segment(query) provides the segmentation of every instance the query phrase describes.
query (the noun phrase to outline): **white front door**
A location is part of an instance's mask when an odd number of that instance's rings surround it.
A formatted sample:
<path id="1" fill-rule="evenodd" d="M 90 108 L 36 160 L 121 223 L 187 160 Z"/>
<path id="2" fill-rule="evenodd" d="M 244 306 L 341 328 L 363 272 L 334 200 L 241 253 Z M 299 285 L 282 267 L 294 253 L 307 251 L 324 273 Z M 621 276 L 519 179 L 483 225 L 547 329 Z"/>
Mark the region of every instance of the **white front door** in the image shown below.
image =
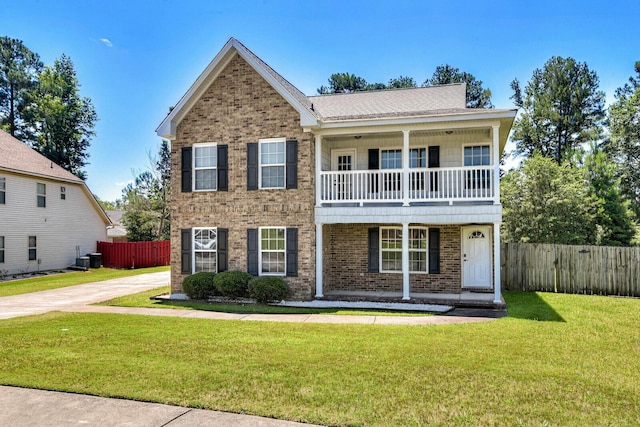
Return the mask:
<path id="1" fill-rule="evenodd" d="M 340 150 L 334 150 L 331 152 L 332 158 L 332 163 L 331 167 L 332 171 L 351 171 L 355 169 L 356 153 L 356 149 L 342 149 Z M 338 175 L 334 177 L 333 184 L 333 192 L 335 200 L 351 200 L 353 195 L 353 181 L 351 175 Z"/>
<path id="2" fill-rule="evenodd" d="M 492 278 L 491 263 L 491 239 L 489 226 L 472 226 L 468 227 L 462 227 L 462 287 L 487 288 L 492 288 L 491 280 Z"/>

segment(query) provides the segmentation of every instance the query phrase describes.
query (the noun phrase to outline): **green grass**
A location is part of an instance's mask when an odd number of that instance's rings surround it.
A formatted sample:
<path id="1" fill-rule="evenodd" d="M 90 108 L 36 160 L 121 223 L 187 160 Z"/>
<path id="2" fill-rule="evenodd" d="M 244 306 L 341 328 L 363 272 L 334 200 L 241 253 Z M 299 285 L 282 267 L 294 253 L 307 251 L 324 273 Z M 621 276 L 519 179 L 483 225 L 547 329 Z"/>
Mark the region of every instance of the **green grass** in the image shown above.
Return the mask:
<path id="1" fill-rule="evenodd" d="M 159 267 L 145 268 L 131 270 L 106 268 L 92 269 L 85 271 L 66 273 L 44 276 L 40 276 L 32 278 L 0 282 L 0 297 L 22 294 L 71 286 L 136 275 L 140 274 L 157 272 L 170 270 L 168 266 Z"/>
<path id="2" fill-rule="evenodd" d="M 637 425 L 640 418 L 640 300 L 592 296 L 522 293 L 505 293 L 511 316 L 491 322 L 442 326 L 399 326 L 300 324 L 269 322 L 228 321 L 125 315 L 55 313 L 0 321 L 0 384 L 77 392 L 245 413 L 329 425 L 485 426 L 489 425 L 544 426 L 612 426 Z"/>
<path id="3" fill-rule="evenodd" d="M 169 293 L 170 288 L 167 286 L 124 296 L 101 302 L 94 305 L 152 308 L 162 308 L 209 311 L 232 313 L 280 314 L 322 314 L 355 315 L 398 316 L 429 316 L 433 314 L 424 312 L 407 312 L 388 310 L 374 310 L 330 308 L 321 309 L 317 308 L 284 307 L 259 304 L 208 303 L 201 301 L 174 301 L 151 300 L 151 297 L 162 294 Z"/>

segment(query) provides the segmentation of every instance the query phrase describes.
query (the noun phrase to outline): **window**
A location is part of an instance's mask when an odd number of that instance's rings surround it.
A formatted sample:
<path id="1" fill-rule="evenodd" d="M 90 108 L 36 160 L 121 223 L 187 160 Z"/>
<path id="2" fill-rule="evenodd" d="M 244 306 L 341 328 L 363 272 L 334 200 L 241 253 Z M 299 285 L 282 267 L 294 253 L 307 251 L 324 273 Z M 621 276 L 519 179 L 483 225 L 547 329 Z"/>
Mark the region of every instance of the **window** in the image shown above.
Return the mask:
<path id="1" fill-rule="evenodd" d="M 31 261 L 36 260 L 37 258 L 36 246 L 37 246 L 36 236 L 29 236 L 28 239 L 28 260 Z"/>
<path id="2" fill-rule="evenodd" d="M 259 241 L 260 245 L 259 249 L 260 253 L 260 275 L 285 275 L 285 268 L 286 264 L 285 259 L 285 227 L 270 228 L 260 228 L 260 237 Z"/>
<path id="3" fill-rule="evenodd" d="M 38 183 L 37 184 L 37 207 L 46 207 L 46 184 Z"/>
<path id="4" fill-rule="evenodd" d="M 260 159 L 260 188 L 285 188 L 285 168 L 286 164 L 285 155 L 285 138 L 279 139 L 265 139 L 259 141 Z"/>
<path id="5" fill-rule="evenodd" d="M 410 168 L 426 168 L 427 164 L 426 148 L 415 148 L 411 149 L 410 148 L 409 163 Z M 415 173 L 411 173 L 411 178 L 410 187 L 412 191 L 420 190 L 424 190 L 424 184 L 425 176 L 424 172 L 419 172 Z"/>
<path id="6" fill-rule="evenodd" d="M 5 261 L 5 240 L 4 236 L 0 236 L 0 263 L 4 263 Z"/>
<path id="7" fill-rule="evenodd" d="M 402 149 L 389 149 L 380 151 L 380 161 L 381 169 L 402 169 Z M 384 191 L 388 193 L 388 197 L 393 198 L 400 196 L 401 184 L 401 172 L 388 172 L 383 175 Z"/>
<path id="8" fill-rule="evenodd" d="M 470 146 L 464 147 L 464 167 L 481 166 L 486 166 L 490 165 L 490 149 L 488 145 L 480 145 L 476 146 Z M 488 190 L 490 187 L 491 177 L 492 171 L 487 169 L 474 169 L 466 172 L 466 179 L 465 181 L 466 189 Z"/>
<path id="9" fill-rule="evenodd" d="M 6 188 L 6 178 L 2 177 L 0 177 L 0 204 L 5 204 L 6 200 L 5 198 Z"/>
<path id="10" fill-rule="evenodd" d="M 217 272 L 217 228 L 193 228 L 193 243 L 194 263 L 193 272 L 199 272 L 203 271 L 210 272 Z"/>
<path id="11" fill-rule="evenodd" d="M 217 189 L 217 148 L 216 144 L 196 144 L 193 146 L 194 166 L 194 187 L 195 191 L 208 191 Z"/>
<path id="12" fill-rule="evenodd" d="M 382 227 L 380 231 L 381 266 L 380 271 L 385 272 L 402 272 L 402 228 Z M 409 272 L 428 272 L 428 259 L 427 228 L 419 227 L 409 227 Z"/>
<path id="13" fill-rule="evenodd" d="M 60 189 L 60 196 L 61 200 L 65 200 L 66 198 L 66 188 L 63 186 L 61 186 Z"/>

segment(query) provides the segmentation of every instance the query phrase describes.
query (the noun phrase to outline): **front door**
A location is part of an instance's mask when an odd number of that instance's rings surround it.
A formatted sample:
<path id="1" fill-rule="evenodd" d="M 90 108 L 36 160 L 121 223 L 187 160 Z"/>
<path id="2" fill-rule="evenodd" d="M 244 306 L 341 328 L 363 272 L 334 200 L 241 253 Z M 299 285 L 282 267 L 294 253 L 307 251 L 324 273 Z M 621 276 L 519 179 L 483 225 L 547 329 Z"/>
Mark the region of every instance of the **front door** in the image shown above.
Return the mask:
<path id="1" fill-rule="evenodd" d="M 492 288 L 491 280 L 492 276 L 491 267 L 491 244 L 490 227 L 485 226 L 462 227 L 462 287 L 487 288 Z"/>
<path id="2" fill-rule="evenodd" d="M 341 150 L 332 150 L 332 171 L 341 171 L 341 172 L 354 170 L 356 151 L 355 149 L 345 149 Z M 333 184 L 333 191 L 334 199 L 339 200 L 351 200 L 353 197 L 353 184 L 352 175 L 346 174 L 338 174 L 334 177 Z"/>

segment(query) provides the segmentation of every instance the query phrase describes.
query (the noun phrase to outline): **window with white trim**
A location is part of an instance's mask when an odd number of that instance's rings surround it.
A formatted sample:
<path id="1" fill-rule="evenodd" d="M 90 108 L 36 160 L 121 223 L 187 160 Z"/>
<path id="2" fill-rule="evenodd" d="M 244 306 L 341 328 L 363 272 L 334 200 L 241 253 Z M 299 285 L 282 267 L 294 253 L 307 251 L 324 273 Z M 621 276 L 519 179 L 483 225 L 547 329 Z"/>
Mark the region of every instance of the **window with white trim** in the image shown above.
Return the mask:
<path id="1" fill-rule="evenodd" d="M 193 228 L 193 273 L 202 271 L 209 272 L 217 272 L 217 228 Z"/>
<path id="2" fill-rule="evenodd" d="M 272 188 L 285 188 L 286 144 L 285 138 L 272 138 L 268 139 L 259 139 L 259 159 L 260 163 L 259 171 L 260 175 L 259 180 L 261 189 Z"/>
<path id="3" fill-rule="evenodd" d="M 285 241 L 286 229 L 283 227 L 264 227 L 259 229 L 260 233 L 259 243 L 260 261 L 259 269 L 260 275 L 285 275 L 286 271 L 286 248 Z"/>
<path id="4" fill-rule="evenodd" d="M 489 145 L 464 146 L 464 157 L 463 161 L 465 167 L 480 166 L 487 166 L 491 164 L 490 155 L 490 149 Z M 492 170 L 482 169 L 480 170 L 471 170 L 466 172 L 466 179 L 465 181 L 466 189 L 489 189 Z"/>
<path id="5" fill-rule="evenodd" d="M 37 183 L 37 207 L 46 207 L 46 184 L 41 183 Z"/>
<path id="6" fill-rule="evenodd" d="M 396 227 L 380 227 L 380 272 L 402 272 L 402 228 Z M 409 227 L 409 271 L 426 273 L 428 270 L 428 244 L 427 240 L 428 230 L 426 227 Z"/>
<path id="7" fill-rule="evenodd" d="M 0 236 L 0 263 L 4 263 L 5 261 L 5 238 L 4 236 Z"/>
<path id="8" fill-rule="evenodd" d="M 61 200 L 65 200 L 66 198 L 66 187 L 62 186 L 60 188 L 60 196 Z"/>
<path id="9" fill-rule="evenodd" d="M 36 236 L 28 236 L 28 259 L 29 261 L 33 261 L 37 259 L 37 240 Z"/>
<path id="10" fill-rule="evenodd" d="M 195 191 L 211 191 L 217 189 L 217 144 L 211 143 L 193 144 L 193 163 L 194 167 L 193 182 L 193 187 Z"/>
<path id="11" fill-rule="evenodd" d="M 5 204 L 6 202 L 6 178 L 2 177 L 0 177 L 0 204 Z"/>
<path id="12" fill-rule="evenodd" d="M 427 168 L 427 153 L 426 148 L 422 147 L 420 148 L 411 148 L 409 154 L 409 168 Z M 411 173 L 410 189 L 413 191 L 424 190 L 424 186 L 425 176 L 423 172 L 417 173 Z"/>

